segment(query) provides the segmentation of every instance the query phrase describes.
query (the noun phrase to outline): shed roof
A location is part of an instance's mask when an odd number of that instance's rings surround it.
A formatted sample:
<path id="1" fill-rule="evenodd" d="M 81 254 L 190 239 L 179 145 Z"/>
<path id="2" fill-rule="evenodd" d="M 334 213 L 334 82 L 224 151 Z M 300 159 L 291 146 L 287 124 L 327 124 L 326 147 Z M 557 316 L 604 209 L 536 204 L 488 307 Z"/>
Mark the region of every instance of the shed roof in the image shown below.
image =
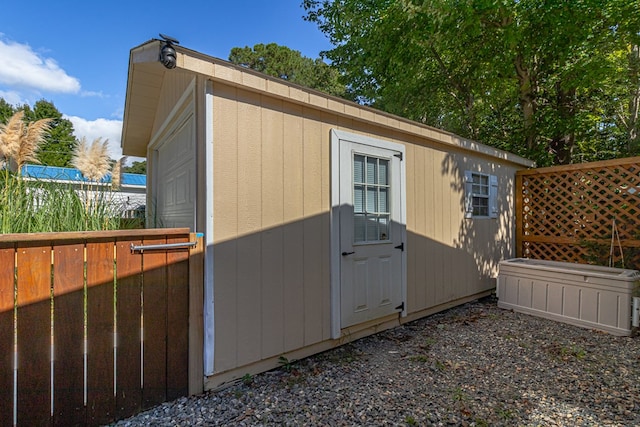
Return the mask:
<path id="1" fill-rule="evenodd" d="M 451 133 L 311 89 L 307 88 L 216 58 L 186 48 L 178 45 L 174 45 L 177 55 L 176 68 L 171 70 L 164 67 L 159 60 L 162 41 L 153 39 L 131 49 L 130 54 L 123 128 L 121 143 L 125 155 L 146 157 L 146 147 L 151 138 L 156 110 L 165 73 L 185 71 L 190 73 L 202 75 L 209 79 L 324 111 L 343 116 L 366 123 L 387 128 L 428 139 L 449 146 L 478 153 L 497 158 L 525 167 L 534 167 L 534 162 L 511 153 L 497 149 Z"/>

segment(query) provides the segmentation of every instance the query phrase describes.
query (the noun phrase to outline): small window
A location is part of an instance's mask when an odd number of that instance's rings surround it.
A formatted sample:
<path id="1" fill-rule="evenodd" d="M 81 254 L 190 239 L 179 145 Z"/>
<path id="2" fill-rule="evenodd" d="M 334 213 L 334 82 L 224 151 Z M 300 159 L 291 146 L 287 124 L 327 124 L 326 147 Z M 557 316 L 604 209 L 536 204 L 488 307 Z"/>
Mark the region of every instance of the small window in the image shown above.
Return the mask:
<path id="1" fill-rule="evenodd" d="M 485 174 L 477 172 L 467 171 L 465 173 L 465 218 L 485 217 L 496 218 L 498 213 L 497 204 L 497 176 Z"/>
<path id="2" fill-rule="evenodd" d="M 390 206 L 389 163 L 389 159 L 378 158 L 354 153 L 353 160 L 353 195 L 354 217 L 354 243 L 363 243 L 389 240 Z"/>
<path id="3" fill-rule="evenodd" d="M 472 216 L 489 216 L 489 176 L 476 173 L 472 173 Z"/>

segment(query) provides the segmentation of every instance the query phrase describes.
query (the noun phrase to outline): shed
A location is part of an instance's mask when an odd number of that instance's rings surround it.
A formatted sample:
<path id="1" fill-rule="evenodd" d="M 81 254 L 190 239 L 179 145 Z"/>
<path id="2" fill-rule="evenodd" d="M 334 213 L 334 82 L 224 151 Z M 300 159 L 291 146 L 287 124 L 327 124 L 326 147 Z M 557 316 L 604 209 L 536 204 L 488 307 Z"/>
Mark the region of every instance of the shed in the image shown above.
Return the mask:
<path id="1" fill-rule="evenodd" d="M 459 136 L 264 75 L 174 44 L 175 68 L 167 68 L 161 60 L 167 41 L 151 40 L 130 51 L 122 144 L 125 155 L 147 157 L 147 205 L 163 226 L 188 227 L 205 235 L 204 324 L 204 364 L 205 388 L 212 388 L 245 375 L 277 367 L 279 358 L 298 359 L 486 295 L 494 291 L 499 261 L 514 257 L 514 177 L 517 170 L 533 166 L 531 161 Z"/>

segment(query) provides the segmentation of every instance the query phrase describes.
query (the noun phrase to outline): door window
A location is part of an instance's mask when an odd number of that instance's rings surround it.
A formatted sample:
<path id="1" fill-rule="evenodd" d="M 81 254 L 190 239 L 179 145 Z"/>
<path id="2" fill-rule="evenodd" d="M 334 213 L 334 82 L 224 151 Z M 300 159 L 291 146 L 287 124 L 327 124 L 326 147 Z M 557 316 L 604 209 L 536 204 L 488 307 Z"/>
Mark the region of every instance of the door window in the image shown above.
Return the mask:
<path id="1" fill-rule="evenodd" d="M 390 202 L 389 159 L 380 158 L 354 153 L 353 158 L 353 195 L 354 217 L 354 243 L 368 243 L 386 241 L 390 240 L 390 229 L 389 225 L 390 217 Z"/>

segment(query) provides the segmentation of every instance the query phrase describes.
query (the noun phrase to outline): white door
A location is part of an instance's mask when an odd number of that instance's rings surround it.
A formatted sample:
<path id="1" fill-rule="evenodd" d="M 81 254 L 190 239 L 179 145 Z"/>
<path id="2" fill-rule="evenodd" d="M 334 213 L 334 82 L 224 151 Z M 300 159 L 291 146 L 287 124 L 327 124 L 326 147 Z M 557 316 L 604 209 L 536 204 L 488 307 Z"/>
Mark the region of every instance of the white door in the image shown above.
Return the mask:
<path id="1" fill-rule="evenodd" d="M 189 112 L 178 119 L 156 150 L 156 170 L 155 200 L 151 200 L 155 205 L 147 208 L 152 216 L 157 217 L 160 227 L 188 227 L 195 232 L 195 122 L 193 111 Z"/>
<path id="2" fill-rule="evenodd" d="M 404 275 L 405 224 L 404 213 L 403 146 L 396 144 L 340 133 L 339 146 L 339 193 L 340 287 L 340 328 L 346 327 L 404 311 L 405 280 Z"/>

